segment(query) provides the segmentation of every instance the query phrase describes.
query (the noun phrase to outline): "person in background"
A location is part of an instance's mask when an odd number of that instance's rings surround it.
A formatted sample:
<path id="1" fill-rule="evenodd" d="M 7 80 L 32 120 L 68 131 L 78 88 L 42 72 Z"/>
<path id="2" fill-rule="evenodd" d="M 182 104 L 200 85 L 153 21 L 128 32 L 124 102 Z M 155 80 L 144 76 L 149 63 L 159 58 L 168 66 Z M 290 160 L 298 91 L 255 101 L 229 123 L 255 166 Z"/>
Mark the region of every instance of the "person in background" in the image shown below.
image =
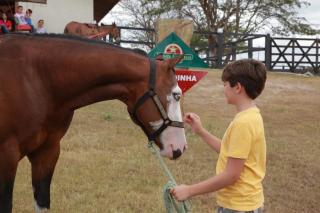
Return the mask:
<path id="1" fill-rule="evenodd" d="M 23 13 L 23 6 L 18 6 L 17 9 L 16 13 L 14 14 L 16 25 L 26 25 L 28 24 L 25 18 L 25 15 Z"/>
<path id="2" fill-rule="evenodd" d="M 12 26 L 12 30 L 14 33 L 15 29 L 15 26 L 16 28 L 15 23 L 15 19 L 14 15 L 13 10 L 10 9 L 6 11 L 7 19 L 11 22 Z"/>
<path id="3" fill-rule="evenodd" d="M 32 21 L 31 17 L 32 15 L 32 10 L 30 9 L 28 9 L 26 10 L 25 19 L 28 25 L 32 25 Z"/>
<path id="4" fill-rule="evenodd" d="M 41 19 L 38 21 L 37 28 L 36 32 L 40 34 L 42 34 L 47 33 L 45 28 L 44 25 L 44 20 Z"/>
<path id="5" fill-rule="evenodd" d="M 15 20 L 16 24 L 16 30 L 21 31 L 28 31 L 32 33 L 35 31 L 33 25 L 29 25 L 27 21 L 28 17 L 27 18 L 25 14 L 23 14 L 23 8 L 22 6 L 18 6 L 15 14 L 14 15 Z"/>
<path id="6" fill-rule="evenodd" d="M 1 15 L 0 22 L 0 26 L 1 30 L 3 33 L 7 33 L 12 30 L 12 25 L 11 21 L 7 19 L 7 17 L 6 13 L 2 13 Z"/>
<path id="7" fill-rule="evenodd" d="M 33 12 L 31 9 L 27 9 L 26 12 L 25 16 L 25 20 L 30 27 L 31 25 L 32 31 L 30 32 L 35 32 L 35 27 L 33 26 L 31 17 Z"/>

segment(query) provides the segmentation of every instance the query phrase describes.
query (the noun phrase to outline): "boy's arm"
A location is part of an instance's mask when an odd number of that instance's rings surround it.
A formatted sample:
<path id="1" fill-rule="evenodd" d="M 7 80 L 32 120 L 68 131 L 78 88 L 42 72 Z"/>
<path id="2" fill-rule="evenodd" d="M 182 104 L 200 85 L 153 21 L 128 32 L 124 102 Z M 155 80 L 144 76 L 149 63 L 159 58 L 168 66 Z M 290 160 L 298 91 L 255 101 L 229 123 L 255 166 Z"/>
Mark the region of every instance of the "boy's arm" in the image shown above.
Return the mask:
<path id="1" fill-rule="evenodd" d="M 198 134 L 202 139 L 204 141 L 214 150 L 218 153 L 220 153 L 221 143 L 221 139 L 220 139 L 217 137 L 208 132 L 206 129 L 202 128 L 201 131 L 198 132 Z"/>
<path id="2" fill-rule="evenodd" d="M 184 121 L 190 125 L 192 129 L 193 132 L 201 137 L 203 141 L 204 141 L 212 148 L 218 153 L 220 152 L 221 140 L 207 131 L 205 128 L 203 128 L 200 117 L 197 114 L 193 113 L 186 113 L 184 117 Z"/>
<path id="3" fill-rule="evenodd" d="M 14 18 L 15 24 L 18 25 L 20 24 L 20 21 L 17 15 L 15 13 Z"/>
<path id="4" fill-rule="evenodd" d="M 216 191 L 223 188 L 233 184 L 238 180 L 243 169 L 245 161 L 244 159 L 234 158 L 228 157 L 227 165 L 226 166 L 225 170 L 221 173 L 213 177 L 199 183 L 191 185 L 182 185 L 178 186 L 171 190 L 171 192 L 175 198 L 179 201 L 185 200 L 189 198 L 190 197 Z"/>

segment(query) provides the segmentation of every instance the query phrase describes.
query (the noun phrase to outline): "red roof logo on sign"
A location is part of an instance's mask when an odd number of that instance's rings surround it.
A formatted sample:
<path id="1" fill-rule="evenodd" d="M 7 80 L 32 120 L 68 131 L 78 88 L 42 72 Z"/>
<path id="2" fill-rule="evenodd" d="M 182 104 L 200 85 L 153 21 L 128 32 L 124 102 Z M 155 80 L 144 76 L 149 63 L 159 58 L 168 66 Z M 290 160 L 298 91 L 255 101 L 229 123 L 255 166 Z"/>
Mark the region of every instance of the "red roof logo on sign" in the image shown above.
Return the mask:
<path id="1" fill-rule="evenodd" d="M 183 52 L 180 46 L 176 44 L 170 44 L 165 48 L 164 53 L 167 54 L 183 54 Z"/>
<path id="2" fill-rule="evenodd" d="M 206 76 L 208 72 L 204 71 L 186 70 L 180 69 L 176 69 L 176 77 L 178 84 L 182 91 L 184 93 L 192 87 L 205 76 Z"/>

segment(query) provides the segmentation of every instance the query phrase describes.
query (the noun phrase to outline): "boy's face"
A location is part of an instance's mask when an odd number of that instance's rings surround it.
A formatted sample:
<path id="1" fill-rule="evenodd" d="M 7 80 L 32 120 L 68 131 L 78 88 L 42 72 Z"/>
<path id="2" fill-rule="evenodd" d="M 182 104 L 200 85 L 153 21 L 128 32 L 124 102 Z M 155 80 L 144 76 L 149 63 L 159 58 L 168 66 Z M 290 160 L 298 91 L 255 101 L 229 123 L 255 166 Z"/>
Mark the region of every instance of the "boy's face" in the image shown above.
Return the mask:
<path id="1" fill-rule="evenodd" d="M 43 27 L 44 23 L 44 21 L 39 21 L 38 24 L 39 29 L 41 27 Z"/>
<path id="2" fill-rule="evenodd" d="M 31 13 L 28 11 L 26 11 L 26 15 L 27 17 L 31 17 L 32 13 Z"/>
<path id="3" fill-rule="evenodd" d="M 228 104 L 234 104 L 232 105 L 236 104 L 237 95 L 238 95 L 237 89 L 237 85 L 236 84 L 233 88 L 228 81 L 224 81 L 226 82 L 223 82 L 224 86 L 224 94 L 226 98 Z"/>
<path id="4" fill-rule="evenodd" d="M 18 13 L 22 13 L 23 11 L 23 7 L 18 7 Z"/>

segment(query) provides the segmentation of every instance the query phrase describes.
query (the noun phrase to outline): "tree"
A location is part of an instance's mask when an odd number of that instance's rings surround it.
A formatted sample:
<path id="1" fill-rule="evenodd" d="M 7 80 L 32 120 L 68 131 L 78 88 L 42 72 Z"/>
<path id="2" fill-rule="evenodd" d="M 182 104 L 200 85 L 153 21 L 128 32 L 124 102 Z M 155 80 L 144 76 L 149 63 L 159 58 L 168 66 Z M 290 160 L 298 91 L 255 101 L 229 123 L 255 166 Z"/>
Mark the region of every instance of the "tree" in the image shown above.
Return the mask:
<path id="1" fill-rule="evenodd" d="M 139 27 L 147 29 L 154 29 L 156 25 L 157 20 L 161 18 L 183 18 L 186 16 L 182 12 L 182 8 L 187 4 L 188 0 L 163 1 L 159 0 L 155 1 L 145 0 L 122 0 L 119 4 L 124 11 L 124 13 L 132 18 L 128 21 L 127 25 L 131 27 Z M 150 48 L 154 48 L 150 43 L 155 42 L 155 34 L 149 31 L 143 32 L 138 30 L 135 34 L 130 34 L 130 39 L 141 41 L 148 42 L 147 46 Z"/>
<path id="2" fill-rule="evenodd" d="M 224 40 L 228 42 L 236 40 L 241 40 L 246 34 L 255 33 L 264 30 L 268 30 L 277 35 L 302 34 L 313 35 L 319 32 L 311 27 L 305 18 L 299 16 L 299 8 L 310 6 L 307 0 L 136 0 L 141 4 L 140 13 L 135 10 L 135 15 L 143 15 L 143 21 L 147 20 L 148 24 L 141 22 L 141 18 L 136 18 L 136 24 L 152 27 L 157 19 L 164 16 L 176 18 L 186 18 L 194 20 L 196 30 L 203 31 L 217 32 L 222 30 L 224 34 Z M 216 55 L 215 48 L 217 44 L 217 38 L 216 34 L 210 34 L 207 39 L 210 47 L 213 47 L 211 53 L 212 57 Z M 130 2 L 136 7 L 129 10 L 137 9 L 138 5 L 131 0 L 124 0 L 128 3 Z M 194 42 L 200 43 L 204 41 L 199 37 L 194 39 Z M 230 33 L 238 34 L 243 33 L 235 37 L 230 35 Z"/>
<path id="3" fill-rule="evenodd" d="M 219 29 L 223 31 L 224 35 L 224 39 L 226 43 L 238 40 L 242 40 L 245 36 L 245 34 L 256 33 L 256 32 L 269 29 L 273 34 L 282 35 L 288 35 L 291 33 L 313 35 L 319 33 L 310 26 L 305 18 L 299 16 L 298 9 L 302 7 L 306 7 L 310 5 L 307 1 L 301 0 L 219 0 L 191 0 L 183 9 L 183 14 L 187 17 L 193 20 L 198 30 L 203 31 L 217 32 Z M 216 55 L 217 38 L 216 34 L 209 34 L 208 39 L 209 47 L 212 47 L 210 52 L 213 57 Z M 227 53 L 230 53 L 230 50 L 226 49 Z M 242 35 L 237 35 L 238 33 L 242 33 Z M 232 35 L 229 33 L 235 33 Z"/>
<path id="4" fill-rule="evenodd" d="M 228 0 L 224 1 L 210 0 L 197 0 L 203 11 L 201 20 L 199 27 L 205 26 L 206 30 L 216 32 L 219 28 L 223 28 L 223 32 L 244 33 L 246 34 L 253 33 L 269 28 L 273 34 L 286 35 L 293 33 L 312 35 L 316 34 L 318 32 L 310 26 L 305 18 L 299 16 L 298 9 L 302 7 L 311 5 L 307 1 L 299 0 Z M 186 15 L 188 17 L 194 17 L 194 13 L 187 10 Z"/>
<path id="5" fill-rule="evenodd" d="M 146 28 L 151 29 L 149 28 L 154 28 L 155 24 L 154 26 L 155 21 L 159 18 L 159 15 L 154 15 L 153 8 L 154 5 L 143 5 L 143 0 L 123 0 L 119 3 L 124 12 L 127 16 L 131 17 L 127 24 L 130 27 Z M 152 32 L 148 31 L 137 31 L 137 32 L 133 34 L 129 34 L 129 39 L 150 43 L 146 45 L 150 48 L 152 48 L 151 44 L 154 40 L 154 35 Z"/>

